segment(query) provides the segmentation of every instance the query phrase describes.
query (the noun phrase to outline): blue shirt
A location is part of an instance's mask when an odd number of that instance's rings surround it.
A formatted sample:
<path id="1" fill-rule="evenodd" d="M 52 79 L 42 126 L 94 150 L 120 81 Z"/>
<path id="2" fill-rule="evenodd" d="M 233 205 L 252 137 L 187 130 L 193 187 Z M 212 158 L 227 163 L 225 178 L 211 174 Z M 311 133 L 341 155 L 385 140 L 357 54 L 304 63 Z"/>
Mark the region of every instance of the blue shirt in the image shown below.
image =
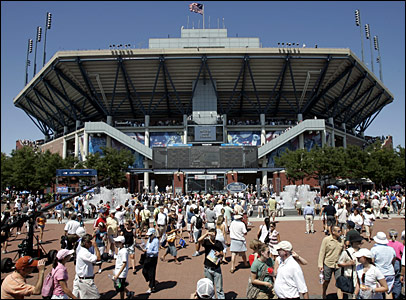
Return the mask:
<path id="1" fill-rule="evenodd" d="M 394 268 L 392 264 L 392 260 L 396 257 L 396 253 L 394 249 L 391 247 L 387 245 L 380 244 L 376 244 L 371 248 L 371 252 L 374 258 L 376 267 L 381 271 L 384 276 L 395 275 L 395 273 Z"/>
<path id="2" fill-rule="evenodd" d="M 150 243 L 150 239 L 148 239 L 146 246 L 146 253 L 148 257 L 158 257 L 159 249 L 159 242 L 158 238 L 155 237 Z"/>
<path id="3" fill-rule="evenodd" d="M 314 210 L 314 208 L 309 206 L 306 206 L 303 210 L 303 214 L 304 216 L 309 215 L 313 215 L 313 216 L 315 215 Z"/>

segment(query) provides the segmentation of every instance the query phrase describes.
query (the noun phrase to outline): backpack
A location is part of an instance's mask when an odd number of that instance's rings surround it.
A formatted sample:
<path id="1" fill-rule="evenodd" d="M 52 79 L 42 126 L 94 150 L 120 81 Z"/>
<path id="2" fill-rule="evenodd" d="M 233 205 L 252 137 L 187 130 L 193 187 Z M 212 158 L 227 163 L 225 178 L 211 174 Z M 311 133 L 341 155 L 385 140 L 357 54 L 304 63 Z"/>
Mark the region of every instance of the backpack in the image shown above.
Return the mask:
<path id="1" fill-rule="evenodd" d="M 203 221 L 200 216 L 196 216 L 196 222 L 195 226 L 197 229 L 201 229 L 203 226 Z"/>
<path id="2" fill-rule="evenodd" d="M 52 295 L 53 295 L 54 285 L 54 277 L 53 273 L 55 270 L 54 268 L 47 276 L 44 281 L 42 289 L 42 297 L 45 299 L 51 299 Z"/>

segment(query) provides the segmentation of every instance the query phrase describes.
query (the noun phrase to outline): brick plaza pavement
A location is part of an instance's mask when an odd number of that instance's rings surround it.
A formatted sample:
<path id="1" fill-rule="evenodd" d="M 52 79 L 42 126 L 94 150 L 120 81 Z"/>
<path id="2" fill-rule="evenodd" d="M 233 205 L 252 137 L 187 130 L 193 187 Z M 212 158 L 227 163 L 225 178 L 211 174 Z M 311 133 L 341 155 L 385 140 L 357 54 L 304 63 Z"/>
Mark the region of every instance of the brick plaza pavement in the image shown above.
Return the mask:
<path id="1" fill-rule="evenodd" d="M 130 269 L 127 279 L 129 291 L 135 291 L 135 299 L 170 299 L 189 298 L 196 288 L 196 282 L 203 277 L 203 265 L 204 255 L 197 257 L 192 257 L 195 247 L 189 244 L 186 248 L 178 250 L 178 257 L 182 264 L 175 265 L 170 255 L 166 256 L 167 262 L 158 261 L 157 272 L 157 292 L 149 295 L 144 292 L 148 289 L 138 262 L 141 251 L 136 250 L 137 272 L 135 276 Z M 315 225 L 316 234 L 310 235 L 305 234 L 305 222 L 302 216 L 277 218 L 278 223 L 276 229 L 280 234 L 281 240 L 287 240 L 291 242 L 295 251 L 309 262 L 307 266 L 302 266 L 310 298 L 321 298 L 321 286 L 318 282 L 318 275 L 317 262 L 319 249 L 322 240 L 325 236 L 322 230 L 322 221 L 316 216 Z M 240 268 L 233 274 L 229 273 L 230 264 L 222 265 L 223 285 L 226 298 L 245 298 L 248 279 L 250 273 L 249 269 Z M 110 263 L 103 263 L 103 273 L 95 275 L 95 282 L 103 299 L 119 299 L 119 294 L 115 293 L 112 281 L 106 276 L 114 271 L 114 260 Z M 44 247 L 46 251 L 53 249 L 60 249 L 60 237 L 63 232 L 64 224 L 56 224 L 55 220 L 49 220 L 44 233 Z M 405 229 L 404 219 L 392 214 L 393 219 L 379 219 L 375 222 L 373 233 L 380 231 L 387 233 L 390 228 L 398 229 L 400 241 L 400 232 Z M 22 234 L 15 239 L 11 236 L 7 254 L 2 254 L 2 258 L 7 257 L 14 258 L 18 245 L 26 235 Z M 263 223 L 257 219 L 250 219 L 252 225 L 246 238 L 248 243 L 257 236 L 259 225 Z M 69 277 L 68 285 L 71 290 L 75 272 L 73 262 L 68 262 L 67 266 Z M 335 280 L 332 280 L 328 289 L 328 294 L 335 294 Z M 28 278 L 27 282 L 34 285 L 38 277 L 35 272 L 32 278 Z M 88 220 L 85 225 L 88 232 L 92 232 L 92 221 Z M 374 244 L 365 242 L 362 247 L 371 248 Z M 50 272 L 52 266 L 46 266 L 45 276 Z M 26 299 L 38 299 L 42 296 L 33 296 Z M 228 251 L 227 256 L 229 262 L 232 257 Z M 1 273 L 2 281 L 7 274 Z M 247 256 L 252 252 L 248 248 Z M 160 250 L 160 256 L 166 251 Z M 237 263 L 242 259 L 237 258 Z"/>

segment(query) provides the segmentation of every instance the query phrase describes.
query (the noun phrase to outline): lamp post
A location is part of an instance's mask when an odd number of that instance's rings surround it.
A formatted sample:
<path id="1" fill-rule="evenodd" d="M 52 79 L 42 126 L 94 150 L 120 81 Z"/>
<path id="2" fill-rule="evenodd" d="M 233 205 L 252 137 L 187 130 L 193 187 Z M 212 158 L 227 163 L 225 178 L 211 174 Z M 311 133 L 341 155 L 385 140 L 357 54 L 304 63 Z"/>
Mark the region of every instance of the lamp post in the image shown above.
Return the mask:
<path id="1" fill-rule="evenodd" d="M 32 53 L 33 44 L 33 40 L 31 39 L 29 39 L 28 42 L 27 53 L 26 64 L 25 81 L 25 85 L 27 85 L 28 81 L 28 67 L 30 64 L 30 62 L 28 58 L 29 58 L 29 53 Z"/>
<path id="2" fill-rule="evenodd" d="M 374 36 L 374 42 L 375 50 L 379 51 L 378 52 L 377 62 L 379 63 L 379 69 L 380 67 L 379 73 L 380 75 L 380 79 L 383 83 L 382 68 L 381 61 L 380 48 L 379 50 L 378 36 Z"/>
<path id="3" fill-rule="evenodd" d="M 365 27 L 366 39 L 369 39 L 370 43 L 371 58 L 371 62 L 372 72 L 374 72 L 373 54 L 372 45 L 372 39 L 370 37 L 370 29 L 369 24 L 365 24 Z"/>
<path id="4" fill-rule="evenodd" d="M 355 20 L 356 26 L 359 26 L 360 28 L 361 45 L 362 62 L 364 62 L 364 55 L 363 44 L 362 31 L 360 17 L 360 10 L 355 10 Z"/>
<path id="5" fill-rule="evenodd" d="M 42 29 L 39 25 L 37 28 L 37 35 L 35 49 L 34 66 L 33 76 L 35 76 L 36 70 L 36 64 L 37 48 L 37 43 L 41 41 L 41 37 Z"/>
<path id="6" fill-rule="evenodd" d="M 45 31 L 44 38 L 44 42 L 43 59 L 43 66 L 45 65 L 46 55 L 46 44 L 47 30 L 50 29 L 51 29 L 51 25 L 52 15 L 51 13 L 47 12 L 46 21 Z"/>

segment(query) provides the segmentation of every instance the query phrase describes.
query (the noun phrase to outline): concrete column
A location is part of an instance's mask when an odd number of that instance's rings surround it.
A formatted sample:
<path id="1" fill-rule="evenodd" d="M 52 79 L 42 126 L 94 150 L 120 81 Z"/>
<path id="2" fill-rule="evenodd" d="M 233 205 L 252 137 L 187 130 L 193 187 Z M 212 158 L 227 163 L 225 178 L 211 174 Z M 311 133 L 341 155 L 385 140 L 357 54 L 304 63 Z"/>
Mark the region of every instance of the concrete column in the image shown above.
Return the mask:
<path id="1" fill-rule="evenodd" d="M 64 126 L 63 133 L 65 136 L 68 132 L 68 127 L 66 126 Z"/>
<path id="2" fill-rule="evenodd" d="M 183 116 L 184 135 L 183 138 L 183 143 L 186 144 L 187 144 L 187 137 L 188 139 L 187 134 L 187 116 L 185 113 Z"/>
<path id="3" fill-rule="evenodd" d="M 364 132 L 362 132 L 364 131 L 360 132 L 361 135 L 364 139 L 365 135 L 364 137 Z"/>
<path id="4" fill-rule="evenodd" d="M 265 121 L 265 114 L 260 114 L 261 131 L 261 147 L 263 144 L 264 146 L 266 142 L 266 138 Z"/>
<path id="5" fill-rule="evenodd" d="M 183 172 L 175 172 L 173 176 L 173 194 L 175 195 L 177 187 L 178 189 L 180 188 L 182 189 L 182 193 L 184 193 L 184 186 L 185 176 Z"/>
<path id="6" fill-rule="evenodd" d="M 84 132 L 84 143 L 83 147 L 84 151 L 83 161 L 85 161 L 86 160 L 88 155 L 88 151 L 89 147 L 88 148 L 89 142 L 89 134 L 86 132 Z"/>
<path id="7" fill-rule="evenodd" d="M 80 120 L 76 120 L 76 130 L 78 130 L 81 124 L 81 121 Z"/>
<path id="8" fill-rule="evenodd" d="M 321 133 L 322 145 L 323 147 L 326 143 L 326 130 L 322 130 Z"/>
<path id="9" fill-rule="evenodd" d="M 106 123 L 111 126 L 113 126 L 113 117 L 111 116 L 107 116 L 106 122 L 107 121 Z"/>
<path id="10" fill-rule="evenodd" d="M 299 149 L 304 149 L 304 134 L 300 134 L 299 137 Z M 298 114 L 297 116 L 297 120 L 300 122 L 303 121 L 303 116 L 302 114 Z"/>
<path id="11" fill-rule="evenodd" d="M 263 170 L 262 173 L 262 184 L 266 186 L 268 186 L 268 182 L 267 171 Z M 267 167 L 267 163 L 266 156 L 262 161 L 262 167 L 265 168 Z"/>
<path id="12" fill-rule="evenodd" d="M 62 159 L 65 159 L 67 156 L 67 142 L 65 137 L 63 137 L 63 144 L 62 155 Z"/>
<path id="13" fill-rule="evenodd" d="M 74 156 L 77 157 L 79 156 L 79 136 L 77 132 L 75 134 L 75 147 Z"/>
<path id="14" fill-rule="evenodd" d="M 149 174 L 148 172 L 144 172 L 144 187 L 146 187 L 149 192 Z M 144 168 L 148 169 L 149 167 L 148 159 L 146 158 L 145 157 L 144 164 Z"/>
<path id="15" fill-rule="evenodd" d="M 335 147 L 335 138 L 334 125 L 334 121 L 332 117 L 331 117 L 327 120 L 329 120 L 329 122 L 333 127 L 331 134 L 331 138 L 330 141 L 331 141 L 330 145 L 331 147 Z"/>
<path id="16" fill-rule="evenodd" d="M 149 147 L 150 145 L 150 138 L 149 129 L 150 117 L 149 115 L 145 115 L 145 123 L 144 121 L 145 127 L 145 146 Z"/>
<path id="17" fill-rule="evenodd" d="M 342 127 L 344 132 L 343 143 L 343 148 L 346 149 L 347 147 L 346 131 L 346 124 L 344 123 L 342 123 Z"/>

